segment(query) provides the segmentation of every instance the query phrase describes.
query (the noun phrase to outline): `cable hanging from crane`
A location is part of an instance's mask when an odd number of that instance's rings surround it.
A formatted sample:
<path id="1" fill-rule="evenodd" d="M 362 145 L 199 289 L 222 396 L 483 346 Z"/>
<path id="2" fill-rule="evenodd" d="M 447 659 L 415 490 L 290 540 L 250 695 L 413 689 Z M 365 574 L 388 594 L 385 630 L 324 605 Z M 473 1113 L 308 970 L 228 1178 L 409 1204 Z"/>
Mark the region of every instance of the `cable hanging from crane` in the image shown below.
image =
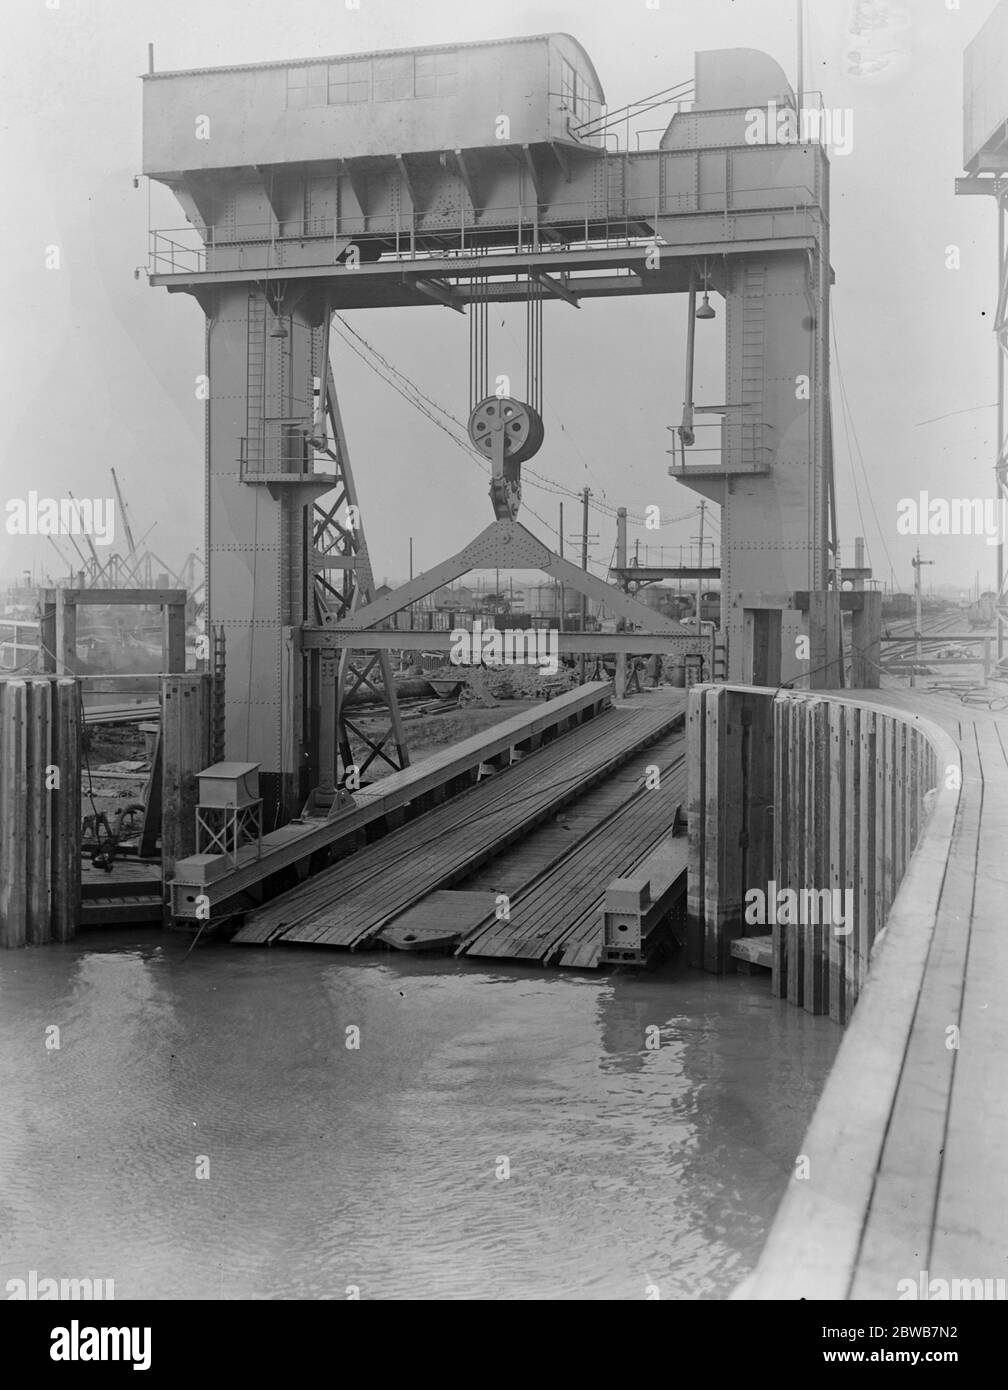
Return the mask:
<path id="1" fill-rule="evenodd" d="M 448 436 L 456 446 L 485 466 L 485 459 L 470 443 L 468 438 L 463 439 L 428 410 L 428 406 L 460 430 L 465 431 L 466 427 L 453 413 L 425 392 L 404 372 L 389 361 L 338 312 L 334 318 L 349 337 L 337 328 L 335 333 L 365 365 Z M 531 469 L 525 472 L 536 481 L 529 485 L 580 501 L 581 493 Z M 614 518 L 618 515 L 618 508 L 600 501 L 593 495 L 589 506 L 603 516 Z M 668 518 L 662 524 L 669 525 L 682 521 L 695 514 L 695 507 L 688 512 Z M 643 526 L 646 520 L 644 516 L 628 511 L 628 522 Z M 360 344 L 360 350 L 350 339 Z"/>
<path id="2" fill-rule="evenodd" d="M 469 304 L 469 363 L 470 367 L 469 408 L 471 414 L 479 402 L 489 396 L 488 355 L 488 278 L 480 275 L 472 280 L 473 296 Z"/>
<path id="3" fill-rule="evenodd" d="M 525 399 L 538 415 L 542 418 L 542 313 L 543 287 L 540 280 L 529 274 L 526 299 L 526 380 Z"/>

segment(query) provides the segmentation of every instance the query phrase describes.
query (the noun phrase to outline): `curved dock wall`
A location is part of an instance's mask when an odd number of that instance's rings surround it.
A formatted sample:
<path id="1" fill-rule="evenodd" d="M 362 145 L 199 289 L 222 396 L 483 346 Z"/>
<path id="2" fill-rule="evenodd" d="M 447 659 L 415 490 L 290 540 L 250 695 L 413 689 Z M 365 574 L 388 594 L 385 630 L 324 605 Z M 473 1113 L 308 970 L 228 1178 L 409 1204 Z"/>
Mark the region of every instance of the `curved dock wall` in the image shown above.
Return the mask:
<path id="1" fill-rule="evenodd" d="M 958 767 L 958 752 L 941 730 L 882 705 L 830 694 L 720 685 L 696 687 L 690 692 L 688 710 L 690 861 L 688 906 L 690 962 L 719 973 L 735 968 L 731 942 L 743 936 L 771 936 L 773 992 L 811 1011 L 846 1023 L 864 984 L 872 949 L 884 928 L 935 801 L 955 779 L 950 766 Z"/>

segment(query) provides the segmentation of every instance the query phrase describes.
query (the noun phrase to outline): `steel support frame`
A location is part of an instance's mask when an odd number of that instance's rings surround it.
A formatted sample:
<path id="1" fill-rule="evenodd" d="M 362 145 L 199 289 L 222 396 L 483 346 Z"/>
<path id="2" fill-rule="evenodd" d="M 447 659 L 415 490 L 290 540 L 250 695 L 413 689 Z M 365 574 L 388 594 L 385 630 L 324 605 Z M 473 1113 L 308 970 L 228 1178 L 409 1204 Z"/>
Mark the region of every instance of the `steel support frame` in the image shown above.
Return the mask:
<path id="1" fill-rule="evenodd" d="M 1008 511 L 1008 441 L 1005 436 L 1005 365 L 1008 354 L 1008 247 L 1006 243 L 1006 202 L 1008 198 L 1008 175 L 996 174 L 992 177 L 973 177 L 957 179 L 955 189 L 957 196 L 991 196 L 995 200 L 997 224 L 997 296 L 994 327 L 997 343 L 997 399 L 996 451 L 994 467 L 998 500 L 1003 515 Z M 996 556 L 996 661 L 999 665 L 1005 656 L 1005 638 L 1008 627 L 1008 577 L 1005 572 L 1003 529 L 999 528 Z"/>
<path id="2" fill-rule="evenodd" d="M 577 161 L 564 178 L 559 196 L 546 175 L 538 195 L 537 226 L 557 238 L 529 249 L 519 221 L 517 250 L 497 250 L 508 220 L 482 210 L 459 240 L 459 254 L 417 254 L 411 224 L 410 253 L 391 258 L 351 268 L 333 261 L 333 236 L 286 241 L 282 261 L 261 244 L 215 240 L 211 268 L 192 273 L 150 276 L 152 284 L 196 295 L 208 316 L 207 346 L 210 393 L 207 410 L 208 608 L 211 623 L 224 625 L 228 642 L 227 742 L 229 754 L 260 761 L 267 829 L 292 815 L 329 766 L 329 703 L 340 700 L 328 665 L 306 679 L 303 650 L 317 650 L 310 628 L 354 630 L 382 619 L 357 583 L 334 585 L 328 575 L 356 567 L 360 552 L 340 532 L 328 573 L 317 553 L 312 507 L 334 483 L 279 456 L 275 438 L 279 421 L 312 421 L 312 378 L 323 376 L 324 313 L 332 309 L 433 303 L 416 285 L 438 283 L 455 308 L 476 293 L 473 282 L 490 275 L 489 298 L 508 299 L 525 292 L 513 279 L 554 274 L 572 296 L 683 292 L 699 258 L 711 264 L 710 286 L 724 294 L 729 328 L 728 393 L 746 427 L 727 416 L 719 468 L 689 469 L 675 476 L 722 506 L 722 575 L 730 677 L 741 678 L 743 616 L 732 598 L 752 590 L 825 587 L 829 539 L 825 420 L 828 412 L 828 167 L 821 149 L 759 149 L 742 144 L 741 133 L 726 136 L 724 111 L 690 115 L 689 146 L 622 158 L 618 192 L 608 188 L 606 156 Z M 754 306 L 744 282 L 755 271 L 765 274 L 763 392 L 754 407 L 746 397 L 751 378 L 742 347 Z M 335 588 L 352 598 L 347 622 L 321 612 L 314 598 Z M 237 477 L 237 443 L 258 434 L 250 468 Z M 244 175 L 220 175 L 220 207 L 229 208 Z M 584 572 L 552 557 L 546 571 L 572 585 Z M 376 651 L 410 647 L 405 634 L 373 634 Z M 795 379 L 808 372 L 812 399 L 795 403 Z M 346 659 L 342 681 L 371 682 L 367 660 L 352 676 Z M 651 647 L 662 630 L 656 615 L 647 610 Z M 365 234 L 385 235 L 372 208 Z M 311 738 L 312 709 L 321 706 L 318 741 Z M 436 234 L 447 245 L 460 229 L 444 226 Z M 618 634 L 591 634 L 613 651 Z M 782 512 L 795 523 L 786 539 L 782 532 Z M 353 650 L 342 638 L 325 649 Z M 346 725 L 337 711 L 337 744 Z M 278 318 L 288 336 L 273 336 Z M 615 591 L 603 585 L 611 609 Z"/>

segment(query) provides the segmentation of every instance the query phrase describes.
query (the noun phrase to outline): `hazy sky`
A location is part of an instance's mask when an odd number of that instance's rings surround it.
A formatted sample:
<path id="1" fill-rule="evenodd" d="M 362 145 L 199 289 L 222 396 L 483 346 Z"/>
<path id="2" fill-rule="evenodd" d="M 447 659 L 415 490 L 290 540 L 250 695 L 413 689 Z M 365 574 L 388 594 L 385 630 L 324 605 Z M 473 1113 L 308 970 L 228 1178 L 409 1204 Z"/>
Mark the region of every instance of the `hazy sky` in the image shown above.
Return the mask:
<path id="1" fill-rule="evenodd" d="M 146 263 L 147 185 L 131 186 L 140 164 L 141 82 L 149 40 L 159 69 L 238 63 L 564 30 L 578 38 L 596 63 L 611 109 L 692 76 L 694 50 L 745 45 L 769 52 L 795 77 L 793 0 L 627 0 L 513 0 L 360 0 L 360 10 L 329 0 L 4 0 L 1 145 L 8 192 L 2 259 L 4 409 L 0 418 L 0 505 L 34 487 L 44 496 L 107 496 L 110 464 L 118 469 L 138 536 L 155 524 L 147 544 L 173 566 L 202 545 L 203 410 L 192 387 L 203 361 L 203 318 L 194 299 L 153 289 L 133 271 Z M 813 0 L 807 25 L 806 86 L 854 115 L 853 151 L 832 161 L 833 304 L 840 365 L 867 474 L 855 473 L 871 561 L 881 576 L 908 589 L 913 542 L 896 535 L 897 501 L 925 489 L 935 496 L 993 496 L 994 409 L 995 368 L 996 231 L 992 200 L 954 197 L 953 181 L 962 170 L 962 51 L 994 8 L 993 0 L 911 0 L 906 6 Z M 559 483 L 638 510 L 656 501 L 668 517 L 691 513 L 700 499 L 667 477 L 668 449 L 682 408 L 684 298 L 657 296 L 544 308 L 546 443 L 532 466 Z M 491 519 L 483 472 L 336 340 L 336 377 L 377 574 L 404 577 L 411 533 L 418 569 L 427 568 L 468 540 Z M 467 326 L 463 317 L 433 306 L 351 314 L 352 325 L 436 400 L 464 419 L 468 409 Z M 925 543 L 933 581 L 992 582 L 995 551 L 982 542 L 950 537 Z M 840 529 L 846 562 L 861 527 L 834 361 L 834 410 Z M 494 320 L 491 368 L 524 380 L 522 319 L 502 310 Z M 8 536 L 0 528 L 0 577 L 41 565 L 59 569 L 48 541 Z M 153 185 L 154 225 L 181 225 L 184 217 L 170 196 Z M 556 528 L 558 497 L 526 485 L 526 503 Z M 677 545 L 696 533 L 693 515 L 641 540 Z M 594 512 L 597 560 L 609 561 L 615 523 Z M 697 399 L 721 399 L 724 386 L 708 371 L 698 383 Z M 866 44 L 865 16 L 891 15 Z M 61 269 L 45 269 L 46 246 L 61 248 Z M 946 247 L 960 248 L 961 269 L 946 269 Z M 869 54 L 870 75 L 852 70 L 857 52 Z M 524 510 L 522 519 L 546 539 L 545 528 Z M 573 501 L 566 508 L 568 533 L 575 529 Z"/>

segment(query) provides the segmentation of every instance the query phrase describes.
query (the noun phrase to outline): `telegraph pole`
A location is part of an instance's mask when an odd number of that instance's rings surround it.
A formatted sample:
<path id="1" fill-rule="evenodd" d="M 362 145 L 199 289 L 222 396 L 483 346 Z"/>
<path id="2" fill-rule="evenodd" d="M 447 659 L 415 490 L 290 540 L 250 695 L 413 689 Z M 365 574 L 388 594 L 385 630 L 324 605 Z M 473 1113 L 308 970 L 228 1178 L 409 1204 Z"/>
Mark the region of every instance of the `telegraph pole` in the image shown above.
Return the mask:
<path id="1" fill-rule="evenodd" d="M 704 532 L 704 524 L 706 501 L 702 501 L 700 505 L 699 540 L 699 566 L 702 572 L 703 564 Z M 697 608 L 696 612 L 697 628 L 697 635 L 701 634 L 701 607 L 703 587 L 703 578 L 701 574 L 697 582 Z"/>
<path id="2" fill-rule="evenodd" d="M 627 509 L 620 506 L 617 510 L 616 555 L 616 564 L 619 586 L 625 593 L 629 587 L 625 573 L 627 564 Z M 626 677 L 627 663 L 625 651 L 618 651 L 616 659 L 615 682 L 616 693 L 619 698 L 625 698 L 627 681 Z M 622 622 L 616 626 L 623 626 Z"/>
<path id="3" fill-rule="evenodd" d="M 590 488 L 585 487 L 582 492 L 582 569 L 587 572 L 588 566 L 588 537 Z M 587 595 L 583 593 L 581 597 L 581 631 L 583 636 L 586 630 L 587 614 Z M 585 651 L 580 653 L 579 672 L 579 684 L 583 684 L 585 679 Z"/>
<path id="4" fill-rule="evenodd" d="M 915 637 L 915 654 L 911 673 L 910 684 L 911 688 L 915 687 L 916 679 L 916 670 L 921 660 L 922 599 L 921 582 L 921 566 L 925 564 L 932 565 L 934 561 L 921 561 L 919 545 L 916 554 L 912 562 L 915 574 L 915 598 L 916 602 Z"/>
<path id="5" fill-rule="evenodd" d="M 559 590 L 559 619 L 558 628 L 559 632 L 563 632 L 564 628 L 565 604 L 565 588 L 561 580 Z M 564 530 L 563 503 L 562 500 L 559 504 L 559 557 L 564 558 Z"/>

